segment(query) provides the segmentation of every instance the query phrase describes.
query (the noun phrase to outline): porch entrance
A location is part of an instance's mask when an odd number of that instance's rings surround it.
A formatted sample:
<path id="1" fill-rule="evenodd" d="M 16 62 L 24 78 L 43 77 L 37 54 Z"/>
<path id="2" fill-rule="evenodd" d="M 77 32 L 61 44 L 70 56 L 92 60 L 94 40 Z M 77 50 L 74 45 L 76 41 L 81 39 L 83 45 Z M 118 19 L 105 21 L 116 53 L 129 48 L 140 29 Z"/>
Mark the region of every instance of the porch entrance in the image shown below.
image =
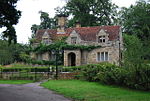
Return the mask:
<path id="1" fill-rule="evenodd" d="M 76 66 L 76 54 L 71 52 L 71 53 L 68 54 L 68 66 Z"/>

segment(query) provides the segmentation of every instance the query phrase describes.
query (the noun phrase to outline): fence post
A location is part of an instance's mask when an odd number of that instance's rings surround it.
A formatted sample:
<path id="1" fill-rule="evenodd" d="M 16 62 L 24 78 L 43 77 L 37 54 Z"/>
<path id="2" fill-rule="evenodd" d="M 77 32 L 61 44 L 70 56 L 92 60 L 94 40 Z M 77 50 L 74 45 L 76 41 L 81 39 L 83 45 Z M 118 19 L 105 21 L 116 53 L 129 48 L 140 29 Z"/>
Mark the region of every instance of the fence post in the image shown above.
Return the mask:
<path id="1" fill-rule="evenodd" d="M 1 78 L 3 78 L 3 69 L 1 67 Z"/>
<path id="2" fill-rule="evenodd" d="M 37 70 L 36 66 L 34 71 L 35 73 L 35 78 L 34 78 L 36 81 L 37 75 L 36 68 Z"/>
<path id="3" fill-rule="evenodd" d="M 29 79 L 29 69 L 28 67 L 26 73 L 27 71 L 27 79 Z"/>
<path id="4" fill-rule="evenodd" d="M 48 67 L 48 78 L 49 80 L 50 71 L 50 67 Z"/>

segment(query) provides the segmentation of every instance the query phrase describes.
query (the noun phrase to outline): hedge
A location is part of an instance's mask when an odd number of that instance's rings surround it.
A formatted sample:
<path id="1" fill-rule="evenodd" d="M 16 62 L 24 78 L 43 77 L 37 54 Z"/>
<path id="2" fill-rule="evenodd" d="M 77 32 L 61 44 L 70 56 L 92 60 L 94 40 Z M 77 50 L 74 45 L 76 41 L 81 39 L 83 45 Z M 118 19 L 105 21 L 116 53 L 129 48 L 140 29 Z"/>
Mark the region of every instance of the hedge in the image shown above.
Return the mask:
<path id="1" fill-rule="evenodd" d="M 81 70 L 82 79 L 84 79 L 88 81 L 100 82 L 105 84 L 114 85 L 124 86 L 127 87 L 141 90 L 145 90 L 149 91 L 150 89 L 150 66 L 148 65 L 141 65 L 141 67 L 140 68 L 136 68 L 132 70 L 129 70 L 125 68 L 114 65 L 107 63 L 104 63 L 100 64 L 91 64 L 84 66 L 83 67 Z"/>

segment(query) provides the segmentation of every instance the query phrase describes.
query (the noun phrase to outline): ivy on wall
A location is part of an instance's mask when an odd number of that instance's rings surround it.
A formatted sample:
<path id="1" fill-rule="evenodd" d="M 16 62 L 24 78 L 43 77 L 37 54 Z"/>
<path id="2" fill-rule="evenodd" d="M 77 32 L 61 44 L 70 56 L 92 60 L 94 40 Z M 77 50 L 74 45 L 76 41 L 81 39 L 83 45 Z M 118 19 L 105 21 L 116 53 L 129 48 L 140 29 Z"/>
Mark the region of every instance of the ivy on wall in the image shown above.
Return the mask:
<path id="1" fill-rule="evenodd" d="M 95 46 L 91 45 L 87 46 L 83 45 L 70 45 L 63 41 L 59 41 L 52 44 L 48 45 L 41 44 L 37 47 L 31 50 L 36 53 L 42 53 L 54 50 L 73 50 L 77 49 L 90 51 L 96 48 L 100 48 L 102 46 Z"/>

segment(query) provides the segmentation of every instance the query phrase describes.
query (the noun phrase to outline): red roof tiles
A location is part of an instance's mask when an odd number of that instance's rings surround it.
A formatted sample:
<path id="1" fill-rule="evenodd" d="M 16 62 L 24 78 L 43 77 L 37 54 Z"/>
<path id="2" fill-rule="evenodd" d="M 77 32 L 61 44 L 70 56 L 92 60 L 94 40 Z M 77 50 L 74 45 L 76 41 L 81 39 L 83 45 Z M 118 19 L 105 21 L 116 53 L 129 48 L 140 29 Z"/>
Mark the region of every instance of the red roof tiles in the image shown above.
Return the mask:
<path id="1" fill-rule="evenodd" d="M 115 40 L 117 40 L 119 35 L 120 27 L 121 26 L 97 26 L 95 27 L 85 27 L 73 28 L 69 28 L 65 29 L 65 34 L 57 34 L 57 30 L 55 29 L 49 29 L 45 30 L 47 29 L 42 30 L 38 30 L 36 34 L 36 39 L 38 40 L 42 40 L 42 38 L 43 34 L 47 31 L 51 38 L 55 37 L 64 36 L 69 36 L 74 29 L 79 35 L 80 35 L 82 40 L 87 41 L 96 41 L 96 36 L 99 32 L 99 31 L 103 29 L 107 34 L 109 34 L 109 36 L 108 36 L 110 41 Z"/>

